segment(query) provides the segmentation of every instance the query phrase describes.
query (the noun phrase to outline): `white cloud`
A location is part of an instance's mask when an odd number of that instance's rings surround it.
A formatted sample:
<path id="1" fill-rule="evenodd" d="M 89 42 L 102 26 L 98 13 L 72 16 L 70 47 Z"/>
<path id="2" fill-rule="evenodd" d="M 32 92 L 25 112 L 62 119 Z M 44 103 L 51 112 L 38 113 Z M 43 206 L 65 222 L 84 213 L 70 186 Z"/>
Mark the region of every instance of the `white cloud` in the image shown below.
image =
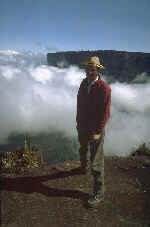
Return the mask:
<path id="1" fill-rule="evenodd" d="M 43 65 L 41 66 L 39 66 L 35 68 L 31 68 L 29 71 L 32 77 L 37 81 L 43 83 L 41 84 L 46 84 L 48 80 L 49 81 L 51 82 L 53 78 L 53 74 L 51 72 L 48 68 L 47 66 Z"/>
<path id="2" fill-rule="evenodd" d="M 78 86 L 82 80 L 84 75 L 84 74 L 81 70 L 80 71 L 78 67 L 73 66 L 69 68 L 66 72 L 65 78 L 64 78 L 67 83 L 72 86 Z"/>
<path id="3" fill-rule="evenodd" d="M 0 101 L 1 105 L 0 120 L 0 141 L 7 137 L 9 133 L 16 129 L 21 131 L 25 130 L 32 131 L 46 130 L 51 127 L 56 129 L 63 130 L 68 133 L 73 133 L 76 137 L 76 124 L 75 120 L 76 112 L 76 98 L 79 85 L 81 81 L 85 76 L 82 70 L 74 66 L 72 66 L 67 69 L 62 69 L 55 67 L 51 67 L 46 65 L 45 55 L 25 52 L 15 54 L 12 52 L 0 52 Z M 123 156 L 129 154 L 129 152 L 133 147 L 137 146 L 143 142 L 150 142 L 150 98 L 150 84 L 147 80 L 147 83 L 141 84 L 130 84 L 117 82 L 110 85 L 112 89 L 112 94 L 111 117 L 106 127 L 106 133 L 104 147 L 105 155 L 114 155 L 114 154 Z M 107 82 L 107 77 L 105 79 Z"/>
<path id="4" fill-rule="evenodd" d="M 12 79 L 19 73 L 20 73 L 20 70 L 11 66 L 0 66 L 0 76 L 2 76 L 6 78 L 7 80 L 11 80 Z"/>
<path id="5" fill-rule="evenodd" d="M 11 50 L 0 50 L 0 54 L 11 56 L 9 55 L 15 55 L 19 54 L 19 52 Z"/>

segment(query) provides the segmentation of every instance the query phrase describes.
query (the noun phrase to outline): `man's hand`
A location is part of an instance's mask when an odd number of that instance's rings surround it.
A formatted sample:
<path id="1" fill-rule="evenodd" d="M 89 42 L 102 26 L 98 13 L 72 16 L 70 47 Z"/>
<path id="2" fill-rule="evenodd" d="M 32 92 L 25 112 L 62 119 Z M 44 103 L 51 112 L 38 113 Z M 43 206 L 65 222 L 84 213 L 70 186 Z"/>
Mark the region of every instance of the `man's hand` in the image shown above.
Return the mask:
<path id="1" fill-rule="evenodd" d="M 95 140 L 93 141 L 98 140 L 99 140 L 101 136 L 101 134 L 95 134 L 91 136 L 91 140 Z"/>

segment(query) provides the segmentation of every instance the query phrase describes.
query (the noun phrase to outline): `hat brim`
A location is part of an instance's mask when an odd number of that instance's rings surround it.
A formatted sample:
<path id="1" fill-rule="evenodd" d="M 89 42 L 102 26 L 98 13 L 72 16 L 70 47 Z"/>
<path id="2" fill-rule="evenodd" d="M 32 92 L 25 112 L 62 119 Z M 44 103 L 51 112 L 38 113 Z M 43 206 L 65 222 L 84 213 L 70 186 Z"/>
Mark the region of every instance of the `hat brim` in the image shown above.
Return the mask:
<path id="1" fill-rule="evenodd" d="M 100 64 L 96 64 L 87 62 L 81 62 L 80 65 L 84 67 L 91 66 L 95 66 L 99 68 L 100 69 L 104 69 L 104 66 Z"/>

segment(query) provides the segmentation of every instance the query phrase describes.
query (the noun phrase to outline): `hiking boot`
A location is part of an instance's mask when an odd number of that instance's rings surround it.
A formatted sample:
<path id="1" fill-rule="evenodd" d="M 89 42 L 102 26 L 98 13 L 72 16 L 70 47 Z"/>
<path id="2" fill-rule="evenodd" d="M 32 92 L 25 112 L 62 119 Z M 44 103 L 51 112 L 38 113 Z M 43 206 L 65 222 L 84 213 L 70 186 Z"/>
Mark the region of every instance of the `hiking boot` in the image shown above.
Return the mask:
<path id="1" fill-rule="evenodd" d="M 98 204 L 103 201 L 104 201 L 104 197 L 102 196 L 97 195 L 93 195 L 88 201 L 88 205 L 89 205 L 93 206 Z"/>

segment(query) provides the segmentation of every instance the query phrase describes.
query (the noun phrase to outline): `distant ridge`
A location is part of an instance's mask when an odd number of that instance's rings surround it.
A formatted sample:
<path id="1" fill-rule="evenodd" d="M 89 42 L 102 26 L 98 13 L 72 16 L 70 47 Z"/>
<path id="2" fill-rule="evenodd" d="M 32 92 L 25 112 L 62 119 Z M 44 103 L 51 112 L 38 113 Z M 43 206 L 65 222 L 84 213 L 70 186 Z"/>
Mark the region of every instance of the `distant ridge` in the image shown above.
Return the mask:
<path id="1" fill-rule="evenodd" d="M 138 74 L 144 73 L 148 76 L 150 76 L 150 53 L 136 52 L 119 51 L 113 50 L 96 50 L 92 51 L 68 51 L 52 53 L 48 53 L 47 55 L 47 59 L 48 65 L 50 65 L 60 67 L 67 67 L 71 65 L 73 65 L 80 66 L 80 62 L 84 61 L 87 57 L 92 56 L 99 56 L 101 63 L 105 66 L 105 70 L 102 72 L 106 75 L 112 76 L 119 80 L 120 81 L 130 81 L 134 79 Z"/>

